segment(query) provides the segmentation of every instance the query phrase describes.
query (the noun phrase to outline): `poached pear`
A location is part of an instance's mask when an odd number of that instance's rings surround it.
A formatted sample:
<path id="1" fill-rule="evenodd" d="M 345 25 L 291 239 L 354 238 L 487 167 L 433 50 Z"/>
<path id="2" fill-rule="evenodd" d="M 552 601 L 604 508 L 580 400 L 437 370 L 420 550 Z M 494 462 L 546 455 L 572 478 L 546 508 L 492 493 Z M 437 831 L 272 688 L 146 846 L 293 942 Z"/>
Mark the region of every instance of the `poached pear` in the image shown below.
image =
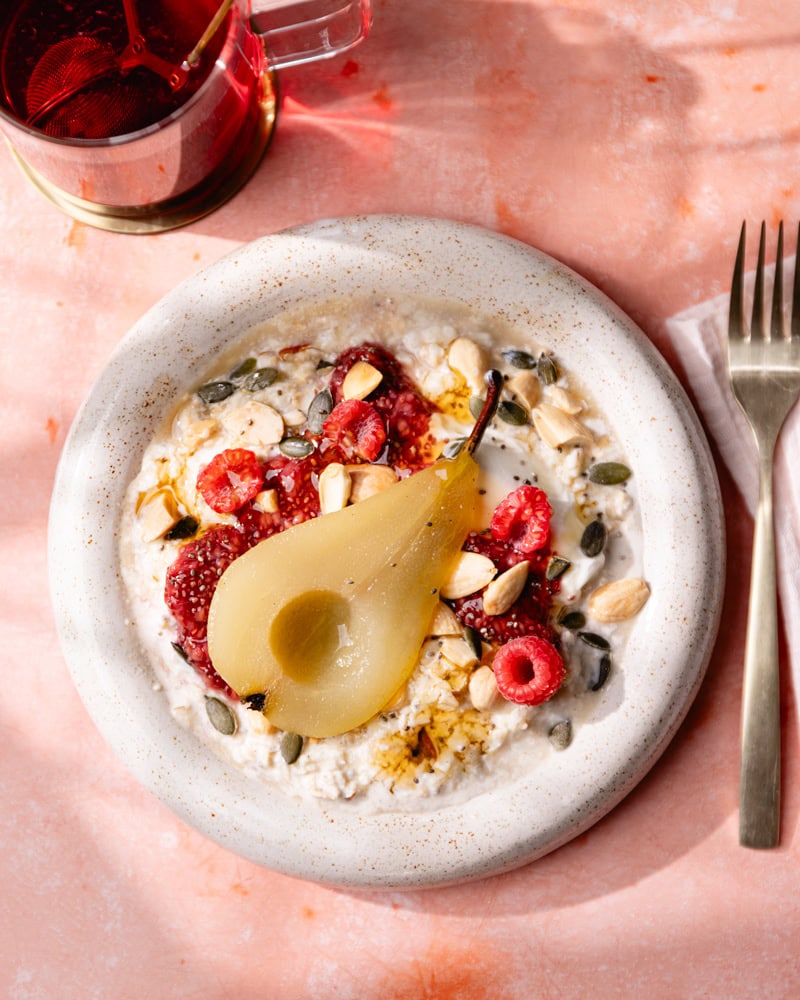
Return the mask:
<path id="1" fill-rule="evenodd" d="M 499 393 L 499 375 L 491 372 L 486 406 L 469 440 L 454 459 L 443 460 L 354 505 L 302 523 L 262 541 L 233 562 L 222 575 L 213 596 L 208 621 L 209 654 L 216 671 L 243 698 L 263 695 L 263 713 L 275 727 L 305 736 L 322 737 L 338 735 L 364 724 L 387 704 L 413 671 L 437 602 L 438 592 L 475 520 L 478 501 L 476 485 L 478 467 L 472 454 L 493 412 Z"/>

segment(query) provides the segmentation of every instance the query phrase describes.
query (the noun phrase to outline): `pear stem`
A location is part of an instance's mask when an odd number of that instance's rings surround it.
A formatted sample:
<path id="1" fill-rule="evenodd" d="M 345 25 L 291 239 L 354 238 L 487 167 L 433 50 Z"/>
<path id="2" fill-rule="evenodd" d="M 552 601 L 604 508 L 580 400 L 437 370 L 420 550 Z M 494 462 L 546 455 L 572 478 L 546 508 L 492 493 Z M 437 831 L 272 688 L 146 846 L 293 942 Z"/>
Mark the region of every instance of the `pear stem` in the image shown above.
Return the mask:
<path id="1" fill-rule="evenodd" d="M 480 443 L 482 438 L 498 407 L 502 385 L 502 376 L 498 370 L 491 369 L 486 374 L 487 395 L 481 411 L 466 442 L 465 447 L 468 454 L 473 455 Z"/>

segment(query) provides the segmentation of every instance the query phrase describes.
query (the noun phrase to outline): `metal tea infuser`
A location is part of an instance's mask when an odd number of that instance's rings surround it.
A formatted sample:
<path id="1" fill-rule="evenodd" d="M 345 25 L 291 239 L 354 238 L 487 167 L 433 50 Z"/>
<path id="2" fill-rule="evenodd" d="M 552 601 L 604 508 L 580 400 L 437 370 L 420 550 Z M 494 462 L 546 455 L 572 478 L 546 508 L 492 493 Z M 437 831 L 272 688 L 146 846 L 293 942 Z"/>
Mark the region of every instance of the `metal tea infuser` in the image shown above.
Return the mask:
<path id="1" fill-rule="evenodd" d="M 26 96 L 27 124 L 44 130 L 53 135 L 69 135 L 74 121 L 94 118 L 104 122 L 108 135 L 128 131 L 141 109 L 141 98 L 123 83 L 125 74 L 136 67 L 144 67 L 164 79 L 174 93 L 184 86 L 192 69 L 197 66 L 204 50 L 221 25 L 234 0 L 223 0 L 193 49 L 178 66 L 150 51 L 139 23 L 134 0 L 122 0 L 129 43 L 119 55 L 107 42 L 88 36 L 77 36 L 62 40 L 49 47 L 33 69 Z M 93 86 L 102 80 L 103 88 Z"/>

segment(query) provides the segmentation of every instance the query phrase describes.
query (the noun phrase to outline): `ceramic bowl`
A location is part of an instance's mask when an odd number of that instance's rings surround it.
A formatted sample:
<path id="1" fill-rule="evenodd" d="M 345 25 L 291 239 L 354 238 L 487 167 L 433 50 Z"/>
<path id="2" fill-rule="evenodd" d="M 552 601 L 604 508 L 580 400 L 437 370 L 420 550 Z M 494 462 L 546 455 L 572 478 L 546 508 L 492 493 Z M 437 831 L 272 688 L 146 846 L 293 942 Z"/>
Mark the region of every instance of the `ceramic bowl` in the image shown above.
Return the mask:
<path id="1" fill-rule="evenodd" d="M 707 443 L 681 386 L 646 337 L 601 293 L 563 265 L 522 243 L 475 227 L 424 218 L 384 216 L 330 220 L 266 237 L 242 247 L 177 287 L 140 320 L 115 350 L 74 421 L 59 467 L 51 508 L 50 561 L 52 595 L 63 649 L 77 688 L 101 733 L 137 778 L 186 822 L 239 855 L 289 875 L 350 887 L 419 887 L 469 880 L 529 863 L 586 830 L 623 798 L 649 770 L 678 728 L 701 683 L 714 641 L 722 598 L 724 549 L 719 490 Z M 120 503 L 150 438 L 177 396 L 201 381 L 220 349 L 256 325 L 301 303 L 354 294 L 421 294 L 453 300 L 521 325 L 576 372 L 591 373 L 591 389 L 635 471 L 643 522 L 644 574 L 652 589 L 651 599 L 632 630 L 623 660 L 602 692 L 595 718 L 579 729 L 568 752 L 551 754 L 531 772 L 500 783 L 477 783 L 467 801 L 435 803 L 414 811 L 371 814 L 347 802 L 301 801 L 237 772 L 176 722 L 129 625 L 118 557 Z"/>

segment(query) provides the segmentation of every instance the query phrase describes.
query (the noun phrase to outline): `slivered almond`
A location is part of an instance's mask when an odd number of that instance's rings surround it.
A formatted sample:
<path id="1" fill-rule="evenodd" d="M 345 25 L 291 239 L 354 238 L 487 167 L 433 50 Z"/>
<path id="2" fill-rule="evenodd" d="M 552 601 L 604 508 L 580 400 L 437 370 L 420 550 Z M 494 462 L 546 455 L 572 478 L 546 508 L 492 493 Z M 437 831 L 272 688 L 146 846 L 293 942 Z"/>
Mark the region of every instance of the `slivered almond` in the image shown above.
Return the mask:
<path id="1" fill-rule="evenodd" d="M 383 465 L 363 464 L 344 466 L 351 477 L 351 484 L 350 503 L 357 503 L 386 489 L 397 481 L 397 476 L 393 469 Z"/>
<path id="2" fill-rule="evenodd" d="M 589 597 L 588 608 L 590 615 L 597 621 L 603 623 L 613 623 L 627 620 L 635 616 L 648 600 L 650 593 L 649 585 L 641 578 L 625 578 L 608 583 L 596 589 Z"/>
<path id="3" fill-rule="evenodd" d="M 544 442 L 550 447 L 555 449 L 566 445 L 575 444 L 587 445 L 592 443 L 592 435 L 588 428 L 574 416 L 549 403 L 540 403 L 532 412 L 532 417 L 535 428 Z"/>
<path id="4" fill-rule="evenodd" d="M 483 595 L 483 608 L 486 614 L 492 616 L 506 613 L 520 595 L 528 577 L 529 563 L 526 559 L 516 564 L 489 583 Z"/>
<path id="5" fill-rule="evenodd" d="M 454 612 L 448 605 L 440 600 L 437 605 L 430 625 L 428 631 L 428 635 L 436 637 L 447 636 L 457 636 L 461 635 L 463 629 Z"/>
<path id="6" fill-rule="evenodd" d="M 140 504 L 138 510 L 142 539 L 146 542 L 151 542 L 160 538 L 176 524 L 180 518 L 177 501 L 171 489 L 167 488 L 155 488 L 147 493 Z"/>
<path id="7" fill-rule="evenodd" d="M 479 661 L 473 649 L 463 638 L 457 637 L 447 637 L 442 640 L 441 647 L 441 654 L 451 663 L 458 667 L 463 668 L 474 665 Z"/>
<path id="8" fill-rule="evenodd" d="M 495 566 L 491 559 L 479 553 L 461 551 L 449 575 L 440 591 L 442 597 L 449 599 L 454 599 L 470 595 L 484 588 L 494 577 L 497 571 Z"/>
<path id="9" fill-rule="evenodd" d="M 583 408 L 583 403 L 561 386 L 554 386 L 549 390 L 550 401 L 559 409 L 569 414 L 574 415 L 580 412 Z"/>
<path id="10" fill-rule="evenodd" d="M 525 407 L 530 411 L 538 403 L 541 393 L 541 384 L 535 373 L 530 370 L 523 370 L 512 376 L 507 383 L 508 387 Z"/>
<path id="11" fill-rule="evenodd" d="M 344 509 L 348 502 L 351 494 L 351 477 L 344 465 L 340 463 L 331 463 L 320 473 L 318 485 L 321 513 L 325 514 Z"/>
<path id="12" fill-rule="evenodd" d="M 348 371 L 342 383 L 342 399 L 365 399 L 381 382 L 384 376 L 377 368 L 365 361 L 356 361 Z"/>
<path id="13" fill-rule="evenodd" d="M 268 489 L 260 492 L 256 495 L 253 501 L 253 505 L 261 512 L 266 513 L 276 513 L 279 509 L 278 494 L 276 489 Z"/>
<path id="14" fill-rule="evenodd" d="M 293 428 L 300 427 L 307 422 L 307 414 L 300 409 L 294 408 L 283 413 L 283 419 L 286 426 Z"/>
<path id="15" fill-rule="evenodd" d="M 268 404 L 252 400 L 226 414 L 222 419 L 226 427 L 248 443 L 263 446 L 279 443 L 283 437 L 285 428 L 283 418 L 279 412 Z"/>
<path id="16" fill-rule="evenodd" d="M 481 666 L 470 677 L 468 688 L 470 697 L 474 708 L 479 711 L 485 711 L 491 709 L 501 698 L 492 669 L 488 666 Z"/>
<path id="17" fill-rule="evenodd" d="M 462 375 L 473 393 L 479 395 L 485 391 L 485 375 L 488 368 L 488 362 L 484 351 L 477 343 L 466 337 L 458 337 L 449 345 L 447 358 L 449 367 Z"/>

